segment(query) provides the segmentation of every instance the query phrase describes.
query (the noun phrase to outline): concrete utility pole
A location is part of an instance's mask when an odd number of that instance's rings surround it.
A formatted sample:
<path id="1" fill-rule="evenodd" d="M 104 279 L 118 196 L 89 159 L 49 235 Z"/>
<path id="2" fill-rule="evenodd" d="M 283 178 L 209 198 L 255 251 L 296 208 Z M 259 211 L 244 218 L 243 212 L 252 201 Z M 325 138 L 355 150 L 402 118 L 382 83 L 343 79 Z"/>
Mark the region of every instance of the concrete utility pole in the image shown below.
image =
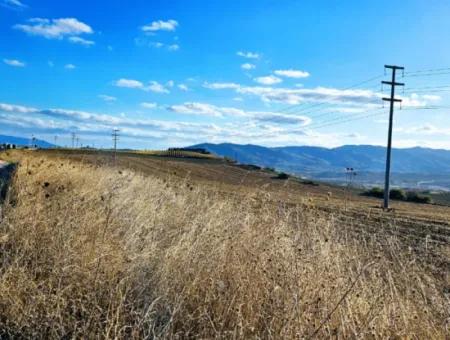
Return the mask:
<path id="1" fill-rule="evenodd" d="M 385 101 L 390 101 L 390 112 L 389 121 L 388 140 L 387 148 L 386 167 L 385 177 L 384 200 L 384 209 L 389 209 L 390 178 L 391 157 L 392 139 L 393 120 L 394 108 L 394 103 L 403 101 L 395 98 L 395 86 L 404 86 L 404 83 L 396 82 L 396 70 L 404 70 L 404 67 L 388 65 L 385 65 L 385 69 L 392 69 L 392 81 L 382 81 L 382 84 L 391 85 L 391 96 L 388 98 L 381 98 Z"/>
<path id="2" fill-rule="evenodd" d="M 119 129 L 113 129 L 112 137 L 113 139 L 113 147 L 114 151 L 113 153 L 113 157 L 114 165 L 116 161 L 117 143 L 117 142 L 119 138 Z"/>

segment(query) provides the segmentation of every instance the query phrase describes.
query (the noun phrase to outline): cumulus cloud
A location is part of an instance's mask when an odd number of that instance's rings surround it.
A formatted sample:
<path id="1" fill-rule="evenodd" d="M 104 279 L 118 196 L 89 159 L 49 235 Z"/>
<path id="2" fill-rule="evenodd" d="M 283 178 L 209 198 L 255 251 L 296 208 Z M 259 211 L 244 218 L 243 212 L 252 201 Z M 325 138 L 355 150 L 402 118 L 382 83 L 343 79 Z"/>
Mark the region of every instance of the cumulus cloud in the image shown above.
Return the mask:
<path id="1" fill-rule="evenodd" d="M 78 44 L 89 47 L 90 46 L 94 45 L 95 43 L 94 41 L 85 39 L 77 36 L 71 36 L 73 37 L 69 37 L 68 40 L 73 43 Z"/>
<path id="2" fill-rule="evenodd" d="M 167 47 L 169 51 L 175 51 L 179 50 L 180 46 L 177 44 L 170 44 L 172 45 L 168 45 L 168 47 Z"/>
<path id="3" fill-rule="evenodd" d="M 310 75 L 308 72 L 299 70 L 289 69 L 285 69 L 287 70 L 277 70 L 273 73 L 276 75 L 284 77 L 293 78 L 306 78 L 310 76 Z"/>
<path id="4" fill-rule="evenodd" d="M 395 132 L 400 132 L 406 134 L 419 134 L 435 136 L 441 135 L 442 136 L 450 136 L 450 128 L 436 126 L 430 123 L 425 123 L 423 124 L 418 126 L 408 127 L 399 127 L 395 128 Z"/>
<path id="5" fill-rule="evenodd" d="M 29 113 L 36 112 L 39 110 L 35 108 L 18 105 L 8 104 L 4 103 L 0 103 L 0 111 L 10 112 L 25 113 Z"/>
<path id="6" fill-rule="evenodd" d="M 151 81 L 149 85 L 145 88 L 145 90 L 157 93 L 169 93 L 170 91 L 164 87 L 164 86 L 159 83 L 155 81 Z"/>
<path id="7" fill-rule="evenodd" d="M 15 59 L 3 59 L 3 62 L 8 65 L 10 66 L 17 67 L 25 67 L 26 65 L 27 64 L 23 62 Z"/>
<path id="8" fill-rule="evenodd" d="M 155 81 L 151 81 L 147 86 L 143 83 L 140 81 L 132 79 L 127 79 L 123 78 L 114 82 L 113 84 L 118 87 L 139 89 L 147 92 L 164 93 L 170 93 L 170 91 L 165 87 L 161 84 Z"/>
<path id="9" fill-rule="evenodd" d="M 216 117 L 223 117 L 227 116 L 245 118 L 255 121 L 272 123 L 277 124 L 292 124 L 307 125 L 311 123 L 311 119 L 307 117 L 299 115 L 286 114 L 269 112 L 253 111 L 248 111 L 231 107 L 221 107 L 205 103 L 193 102 L 188 102 L 178 105 L 174 105 L 167 107 L 168 110 L 176 113 L 185 114 L 202 115 Z"/>
<path id="10" fill-rule="evenodd" d="M 264 85 L 272 85 L 283 82 L 281 81 L 283 80 L 279 78 L 272 75 L 267 76 L 259 77 L 253 79 L 257 82 Z"/>
<path id="11" fill-rule="evenodd" d="M 98 95 L 98 97 L 106 102 L 113 102 L 117 101 L 117 98 L 113 96 L 102 94 L 100 95 Z"/>
<path id="12" fill-rule="evenodd" d="M 203 87 L 210 89 L 218 90 L 223 89 L 239 89 L 241 86 L 239 84 L 235 83 L 211 83 L 205 82 L 203 85 Z"/>
<path id="13" fill-rule="evenodd" d="M 141 29 L 145 32 L 169 31 L 175 31 L 178 25 L 179 25 L 177 21 L 172 19 L 164 22 L 163 20 L 153 21 L 151 24 L 143 26 Z"/>
<path id="14" fill-rule="evenodd" d="M 256 66 L 253 64 L 249 63 L 245 63 L 241 65 L 241 68 L 245 70 L 250 70 L 255 69 Z"/>
<path id="15" fill-rule="evenodd" d="M 232 89 L 239 95 L 257 96 L 264 102 L 270 103 L 272 102 L 289 104 L 293 105 L 306 102 L 318 102 L 332 104 L 336 104 L 357 105 L 364 108 L 372 108 L 377 107 L 382 104 L 382 100 L 383 94 L 369 90 L 350 89 L 344 90 L 333 88 L 322 87 L 310 88 L 276 88 L 268 86 L 246 86 L 235 83 L 212 83 L 204 82 L 203 87 L 214 90 Z M 427 105 L 431 101 L 438 100 L 437 96 L 421 95 L 413 94 L 409 96 L 399 97 L 403 100 L 402 107 L 422 107 Z"/>
<path id="16" fill-rule="evenodd" d="M 22 2 L 18 0 L 3 0 L 2 5 L 5 7 L 12 9 L 18 9 L 18 10 L 27 8 L 28 6 Z"/>
<path id="17" fill-rule="evenodd" d="M 186 114 L 202 115 L 218 117 L 222 117 L 223 115 L 220 109 L 213 105 L 202 103 L 192 102 L 188 102 L 180 105 L 174 105 L 167 107 L 167 110 L 177 113 Z"/>
<path id="18" fill-rule="evenodd" d="M 257 53 L 251 52 L 238 51 L 236 54 L 239 56 L 249 59 L 259 59 L 260 57 L 261 56 Z"/>
<path id="19" fill-rule="evenodd" d="M 183 84 L 179 84 L 177 85 L 180 90 L 185 92 L 189 91 L 189 87 L 187 85 Z"/>
<path id="20" fill-rule="evenodd" d="M 156 103 L 152 102 L 143 102 L 139 105 L 142 107 L 146 109 L 152 109 L 157 108 L 158 105 Z"/>
<path id="21" fill-rule="evenodd" d="M 91 27 L 75 18 L 46 19 L 44 18 L 33 18 L 28 20 L 28 24 L 18 24 L 12 27 L 31 35 L 41 36 L 48 39 L 63 39 L 66 37 L 75 37 L 84 34 L 91 34 L 95 32 Z M 76 41 L 74 42 L 78 43 L 81 41 Z"/>
<path id="22" fill-rule="evenodd" d="M 119 87 L 130 88 L 135 88 L 142 89 L 144 88 L 144 84 L 142 82 L 135 80 L 122 78 L 114 82 L 115 86 Z"/>
<path id="23" fill-rule="evenodd" d="M 77 67 L 73 64 L 66 64 L 64 67 L 65 69 L 72 70 L 76 68 Z"/>

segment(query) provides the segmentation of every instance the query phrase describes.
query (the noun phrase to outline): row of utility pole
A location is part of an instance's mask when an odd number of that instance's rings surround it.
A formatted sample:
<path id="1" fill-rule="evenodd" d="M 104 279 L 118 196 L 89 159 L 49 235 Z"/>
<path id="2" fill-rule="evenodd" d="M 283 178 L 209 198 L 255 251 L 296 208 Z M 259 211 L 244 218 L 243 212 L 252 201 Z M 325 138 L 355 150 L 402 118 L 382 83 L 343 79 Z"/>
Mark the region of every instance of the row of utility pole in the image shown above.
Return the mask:
<path id="1" fill-rule="evenodd" d="M 382 85 L 390 85 L 390 97 L 383 97 L 382 100 L 390 103 L 388 134 L 386 158 L 385 182 L 384 189 L 384 196 L 383 209 L 389 209 L 390 178 L 391 163 L 392 143 L 393 120 L 394 114 L 395 103 L 401 103 L 403 99 L 395 98 L 395 90 L 397 86 L 403 86 L 406 84 L 396 81 L 397 71 L 401 71 L 404 72 L 404 67 L 392 65 L 385 65 L 385 70 L 388 69 L 392 72 L 390 81 L 382 81 Z M 117 143 L 119 139 L 119 129 L 114 128 L 112 132 L 113 150 L 113 161 L 116 162 L 117 150 Z M 79 142 L 79 138 L 73 131 L 71 134 L 72 148 L 78 148 Z M 347 175 L 351 178 L 353 178 L 353 168 L 348 168 L 347 168 Z M 33 135 L 32 140 L 32 144 L 34 144 L 35 139 Z M 57 136 L 55 136 L 55 145 L 57 141 Z M 351 170 L 349 175 L 349 169 Z"/>

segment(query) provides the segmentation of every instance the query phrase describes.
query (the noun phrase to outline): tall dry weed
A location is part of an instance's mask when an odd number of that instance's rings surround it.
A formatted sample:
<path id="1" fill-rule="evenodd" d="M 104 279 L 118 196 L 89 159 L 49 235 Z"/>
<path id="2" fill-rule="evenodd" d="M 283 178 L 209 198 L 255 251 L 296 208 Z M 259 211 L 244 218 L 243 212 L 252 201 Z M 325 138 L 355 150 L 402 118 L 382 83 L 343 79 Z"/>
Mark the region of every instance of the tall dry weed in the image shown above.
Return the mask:
<path id="1" fill-rule="evenodd" d="M 282 202 L 274 203 L 269 193 L 256 190 L 248 195 L 228 196 L 187 179 L 144 177 L 128 171 L 30 154 L 22 154 L 0 232 L 0 328 L 3 336 L 33 338 L 285 338 L 387 338 L 394 337 L 417 338 L 445 338 L 449 336 L 449 301 L 444 292 L 448 283 L 440 279 L 394 237 L 386 235 L 355 235 L 347 226 L 339 224 L 332 214 L 319 211 L 310 203 L 288 207 Z"/>

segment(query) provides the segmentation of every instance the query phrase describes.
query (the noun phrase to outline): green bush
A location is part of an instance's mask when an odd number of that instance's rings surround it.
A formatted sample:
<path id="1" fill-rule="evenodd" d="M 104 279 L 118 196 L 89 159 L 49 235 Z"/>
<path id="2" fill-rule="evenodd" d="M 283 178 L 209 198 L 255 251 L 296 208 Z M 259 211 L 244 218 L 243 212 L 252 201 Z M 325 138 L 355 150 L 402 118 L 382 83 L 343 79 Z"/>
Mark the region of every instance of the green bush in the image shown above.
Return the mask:
<path id="1" fill-rule="evenodd" d="M 375 197 L 379 198 L 383 198 L 384 196 L 384 190 L 378 187 L 374 187 L 364 193 L 367 196 Z"/>
<path id="2" fill-rule="evenodd" d="M 277 179 L 280 179 L 285 180 L 289 178 L 289 175 L 283 172 L 280 172 L 279 174 L 278 172 Z"/>
<path id="3" fill-rule="evenodd" d="M 406 196 L 406 200 L 410 202 L 420 203 L 429 204 L 433 202 L 429 196 L 420 195 L 419 193 L 412 191 L 410 192 L 408 192 Z"/>
<path id="4" fill-rule="evenodd" d="M 267 172 L 276 172 L 275 168 L 269 167 L 265 167 L 263 170 Z"/>
<path id="5" fill-rule="evenodd" d="M 400 189 L 391 189 L 389 195 L 390 199 L 399 200 L 406 200 L 406 195 L 404 191 Z"/>

